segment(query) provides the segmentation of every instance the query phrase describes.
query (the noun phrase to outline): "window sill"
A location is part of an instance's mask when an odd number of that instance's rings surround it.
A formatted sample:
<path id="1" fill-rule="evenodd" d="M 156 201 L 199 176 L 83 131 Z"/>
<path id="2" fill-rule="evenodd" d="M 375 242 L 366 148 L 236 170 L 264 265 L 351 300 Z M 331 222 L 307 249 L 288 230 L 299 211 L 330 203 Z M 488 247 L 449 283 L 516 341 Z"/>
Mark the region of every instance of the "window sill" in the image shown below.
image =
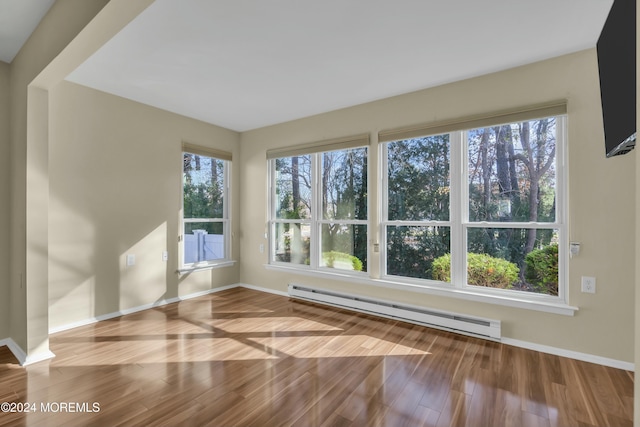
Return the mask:
<path id="1" fill-rule="evenodd" d="M 227 267 L 232 266 L 238 261 L 232 260 L 222 260 L 214 262 L 200 265 L 198 265 L 179 268 L 176 272 L 180 275 L 189 274 L 193 272 L 209 270 L 213 269 Z"/>
<path id="2" fill-rule="evenodd" d="M 521 297 L 514 293 L 499 295 L 493 293 L 449 287 L 445 288 L 426 284 L 416 284 L 399 281 L 397 277 L 391 278 L 372 279 L 363 273 L 336 272 L 322 271 L 269 264 L 264 267 L 269 270 L 284 271 L 295 274 L 376 286 L 432 295 L 448 297 L 510 307 L 544 312 L 568 316 L 573 316 L 580 308 L 560 302 L 550 301 L 542 296 L 532 295 L 534 297 L 539 297 L 539 299 Z"/>

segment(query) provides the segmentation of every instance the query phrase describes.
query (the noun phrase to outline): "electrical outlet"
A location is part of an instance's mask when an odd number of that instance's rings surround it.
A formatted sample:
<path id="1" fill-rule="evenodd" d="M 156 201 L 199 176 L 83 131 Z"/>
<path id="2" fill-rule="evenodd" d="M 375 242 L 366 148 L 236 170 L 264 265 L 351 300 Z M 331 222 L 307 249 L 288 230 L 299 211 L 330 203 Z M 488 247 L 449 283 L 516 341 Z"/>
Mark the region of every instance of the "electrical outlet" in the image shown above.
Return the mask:
<path id="1" fill-rule="evenodd" d="M 259 251 L 260 253 L 264 253 L 265 248 L 264 244 L 260 244 L 259 247 Z"/>
<path id="2" fill-rule="evenodd" d="M 127 254 L 126 257 L 126 264 L 127 266 L 131 266 L 135 265 L 135 255 L 133 254 Z"/>
<path id="3" fill-rule="evenodd" d="M 584 293 L 595 293 L 596 291 L 596 279 L 597 278 L 593 277 L 582 276 L 581 281 L 581 291 Z"/>
<path id="4" fill-rule="evenodd" d="M 168 261 L 168 251 L 163 251 L 162 256 L 162 261 Z"/>

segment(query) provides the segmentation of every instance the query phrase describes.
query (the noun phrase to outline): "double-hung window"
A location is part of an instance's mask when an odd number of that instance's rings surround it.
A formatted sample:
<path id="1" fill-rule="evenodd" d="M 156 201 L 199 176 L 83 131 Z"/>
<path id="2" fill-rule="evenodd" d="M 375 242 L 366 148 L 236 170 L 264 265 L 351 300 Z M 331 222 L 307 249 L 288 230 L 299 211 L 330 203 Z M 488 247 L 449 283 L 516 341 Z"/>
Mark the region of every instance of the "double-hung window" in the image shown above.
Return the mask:
<path id="1" fill-rule="evenodd" d="M 383 192 L 381 231 L 382 243 L 382 276 L 425 285 L 464 289 L 487 294 L 513 291 L 526 292 L 533 298 L 565 299 L 566 267 L 565 252 L 557 249 L 567 246 L 565 219 L 565 173 L 563 152 L 566 105 L 557 104 L 515 113 L 492 116 L 465 122 L 449 123 L 410 129 L 381 132 L 383 171 Z"/>
<path id="2" fill-rule="evenodd" d="M 355 272 L 367 272 L 368 241 L 367 236 L 367 156 L 368 136 L 358 136 L 277 150 L 270 150 L 267 154 L 270 164 L 270 263 L 311 270 L 336 269 Z"/>
<path id="3" fill-rule="evenodd" d="M 207 267 L 230 259 L 230 225 L 229 180 L 232 154 L 183 142 L 183 197 L 181 245 L 181 266 L 186 269 L 193 268 Z"/>

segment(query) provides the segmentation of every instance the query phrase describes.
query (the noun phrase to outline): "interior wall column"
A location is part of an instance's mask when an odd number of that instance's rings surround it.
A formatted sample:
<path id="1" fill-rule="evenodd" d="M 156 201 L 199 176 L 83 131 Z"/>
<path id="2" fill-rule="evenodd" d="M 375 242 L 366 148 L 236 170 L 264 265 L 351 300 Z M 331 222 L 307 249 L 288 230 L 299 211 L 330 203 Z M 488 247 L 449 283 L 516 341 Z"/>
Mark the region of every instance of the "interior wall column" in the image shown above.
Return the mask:
<path id="1" fill-rule="evenodd" d="M 27 139 L 26 162 L 26 272 L 23 280 L 26 287 L 26 322 L 27 344 L 25 365 L 53 357 L 53 353 L 49 350 L 48 315 L 48 242 L 49 182 L 49 123 L 48 90 L 29 85 L 27 103 Z"/>

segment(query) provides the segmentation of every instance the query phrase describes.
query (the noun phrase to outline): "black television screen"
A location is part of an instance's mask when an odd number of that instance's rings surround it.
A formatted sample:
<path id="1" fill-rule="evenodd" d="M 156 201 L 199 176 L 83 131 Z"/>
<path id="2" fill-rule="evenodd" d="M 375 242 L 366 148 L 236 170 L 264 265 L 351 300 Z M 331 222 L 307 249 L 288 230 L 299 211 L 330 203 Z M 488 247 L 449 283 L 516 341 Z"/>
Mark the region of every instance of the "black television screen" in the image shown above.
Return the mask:
<path id="1" fill-rule="evenodd" d="M 636 0 L 615 0 L 610 11 L 597 43 L 597 50 L 606 152 L 607 157 L 624 154 L 632 150 L 635 146 L 636 132 Z"/>

